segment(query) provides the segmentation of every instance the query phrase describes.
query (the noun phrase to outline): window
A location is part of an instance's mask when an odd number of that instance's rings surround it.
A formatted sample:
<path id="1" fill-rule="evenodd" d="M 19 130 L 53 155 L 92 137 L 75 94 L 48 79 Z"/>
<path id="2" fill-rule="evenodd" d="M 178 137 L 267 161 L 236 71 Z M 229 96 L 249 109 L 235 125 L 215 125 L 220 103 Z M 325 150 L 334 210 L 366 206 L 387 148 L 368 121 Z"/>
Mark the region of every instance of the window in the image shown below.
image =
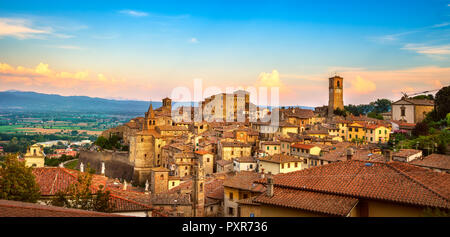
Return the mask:
<path id="1" fill-rule="evenodd" d="M 295 162 L 295 168 L 299 167 L 298 166 L 298 162 Z"/>
<path id="2" fill-rule="evenodd" d="M 248 194 L 243 194 L 243 199 L 247 199 L 248 198 Z"/>
<path id="3" fill-rule="evenodd" d="M 289 162 L 287 166 L 289 166 L 286 168 L 290 168 L 290 163 Z"/>
<path id="4" fill-rule="evenodd" d="M 172 182 L 172 186 L 175 186 L 175 182 Z"/>
<path id="5" fill-rule="evenodd" d="M 253 169 L 253 165 L 251 163 L 249 166 L 250 169 Z"/>
<path id="6" fill-rule="evenodd" d="M 401 108 L 401 116 L 406 116 L 405 113 L 405 108 L 403 105 Z"/>
<path id="7" fill-rule="evenodd" d="M 232 200 L 233 200 L 233 193 L 231 191 L 229 194 L 229 199 Z"/>
<path id="8" fill-rule="evenodd" d="M 207 162 L 210 162 L 210 158 L 207 158 Z"/>
<path id="9" fill-rule="evenodd" d="M 284 164 L 281 164 L 281 168 L 284 169 Z"/>
<path id="10" fill-rule="evenodd" d="M 228 213 L 230 215 L 234 215 L 234 208 L 230 207 L 229 206 Z"/>
<path id="11" fill-rule="evenodd" d="M 379 130 L 379 134 L 381 134 L 381 130 Z"/>
<path id="12" fill-rule="evenodd" d="M 267 146 L 267 150 L 269 150 L 269 146 Z"/>
<path id="13" fill-rule="evenodd" d="M 203 183 L 200 183 L 200 192 L 204 191 L 203 190 Z"/>

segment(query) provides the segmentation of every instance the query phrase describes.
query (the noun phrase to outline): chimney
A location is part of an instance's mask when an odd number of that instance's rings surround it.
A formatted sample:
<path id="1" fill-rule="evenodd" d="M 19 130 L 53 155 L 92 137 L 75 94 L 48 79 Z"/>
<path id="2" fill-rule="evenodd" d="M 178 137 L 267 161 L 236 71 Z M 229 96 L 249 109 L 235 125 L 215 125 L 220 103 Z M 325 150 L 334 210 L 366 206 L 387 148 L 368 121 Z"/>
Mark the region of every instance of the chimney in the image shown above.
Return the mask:
<path id="1" fill-rule="evenodd" d="M 127 182 L 128 181 L 124 180 L 123 190 L 127 190 Z"/>
<path id="2" fill-rule="evenodd" d="M 273 197 L 274 181 L 272 175 L 268 175 L 267 180 L 267 186 L 266 195 L 269 197 Z"/>
<path id="3" fill-rule="evenodd" d="M 348 148 L 347 151 L 347 159 L 345 160 L 349 161 L 347 160 L 352 160 L 354 154 L 354 150 L 352 148 Z"/>
<path id="4" fill-rule="evenodd" d="M 385 153 L 386 162 L 388 162 L 392 161 L 392 151 L 390 150 L 386 150 Z"/>

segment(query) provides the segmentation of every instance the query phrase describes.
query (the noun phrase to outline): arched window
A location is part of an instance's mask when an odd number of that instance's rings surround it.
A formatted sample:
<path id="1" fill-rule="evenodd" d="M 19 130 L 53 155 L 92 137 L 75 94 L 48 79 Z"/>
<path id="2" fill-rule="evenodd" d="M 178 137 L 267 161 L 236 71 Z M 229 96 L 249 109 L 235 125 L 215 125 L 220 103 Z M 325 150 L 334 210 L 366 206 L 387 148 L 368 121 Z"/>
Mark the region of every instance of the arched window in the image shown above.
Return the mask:
<path id="1" fill-rule="evenodd" d="M 340 87 L 340 81 L 337 81 L 337 87 Z"/>

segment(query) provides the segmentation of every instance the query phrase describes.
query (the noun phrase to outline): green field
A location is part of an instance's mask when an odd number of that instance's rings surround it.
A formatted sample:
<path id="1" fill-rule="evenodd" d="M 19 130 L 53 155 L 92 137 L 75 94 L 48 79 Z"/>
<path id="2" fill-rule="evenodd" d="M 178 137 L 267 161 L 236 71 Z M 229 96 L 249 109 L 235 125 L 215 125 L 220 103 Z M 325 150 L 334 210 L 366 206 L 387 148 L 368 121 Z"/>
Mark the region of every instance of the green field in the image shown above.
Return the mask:
<path id="1" fill-rule="evenodd" d="M 4 126 L 0 126 L 0 132 L 6 133 L 10 132 L 14 132 L 18 131 L 17 128 L 23 127 L 20 125 L 6 125 Z M 21 130 L 24 132 L 27 130 Z"/>
<path id="2" fill-rule="evenodd" d="M 78 160 L 74 160 L 72 161 L 71 161 L 67 163 L 66 163 L 64 167 L 70 169 L 75 169 L 78 164 Z"/>

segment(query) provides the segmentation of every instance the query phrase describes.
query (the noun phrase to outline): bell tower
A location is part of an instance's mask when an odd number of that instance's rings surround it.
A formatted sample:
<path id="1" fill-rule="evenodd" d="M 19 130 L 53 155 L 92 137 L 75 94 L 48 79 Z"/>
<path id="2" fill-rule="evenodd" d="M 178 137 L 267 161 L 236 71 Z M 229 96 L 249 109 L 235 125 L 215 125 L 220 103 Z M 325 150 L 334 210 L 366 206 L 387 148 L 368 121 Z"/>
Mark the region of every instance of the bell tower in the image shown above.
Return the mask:
<path id="1" fill-rule="evenodd" d="M 195 167 L 194 165 L 193 182 L 193 188 L 192 192 L 193 204 L 193 216 L 196 217 L 202 217 L 204 216 L 205 194 L 205 185 L 204 166 L 200 163 L 202 162 L 197 161 Z"/>
<path id="2" fill-rule="evenodd" d="M 144 130 L 150 130 L 154 129 L 156 125 L 156 121 L 154 112 L 153 107 L 150 101 L 150 105 L 148 110 L 145 114 Z"/>
<path id="3" fill-rule="evenodd" d="M 332 117 L 334 113 L 332 112 L 338 108 L 342 110 L 344 110 L 343 96 L 343 78 L 339 76 L 336 75 L 330 78 L 329 79 L 329 96 L 328 113 L 328 117 Z"/>

